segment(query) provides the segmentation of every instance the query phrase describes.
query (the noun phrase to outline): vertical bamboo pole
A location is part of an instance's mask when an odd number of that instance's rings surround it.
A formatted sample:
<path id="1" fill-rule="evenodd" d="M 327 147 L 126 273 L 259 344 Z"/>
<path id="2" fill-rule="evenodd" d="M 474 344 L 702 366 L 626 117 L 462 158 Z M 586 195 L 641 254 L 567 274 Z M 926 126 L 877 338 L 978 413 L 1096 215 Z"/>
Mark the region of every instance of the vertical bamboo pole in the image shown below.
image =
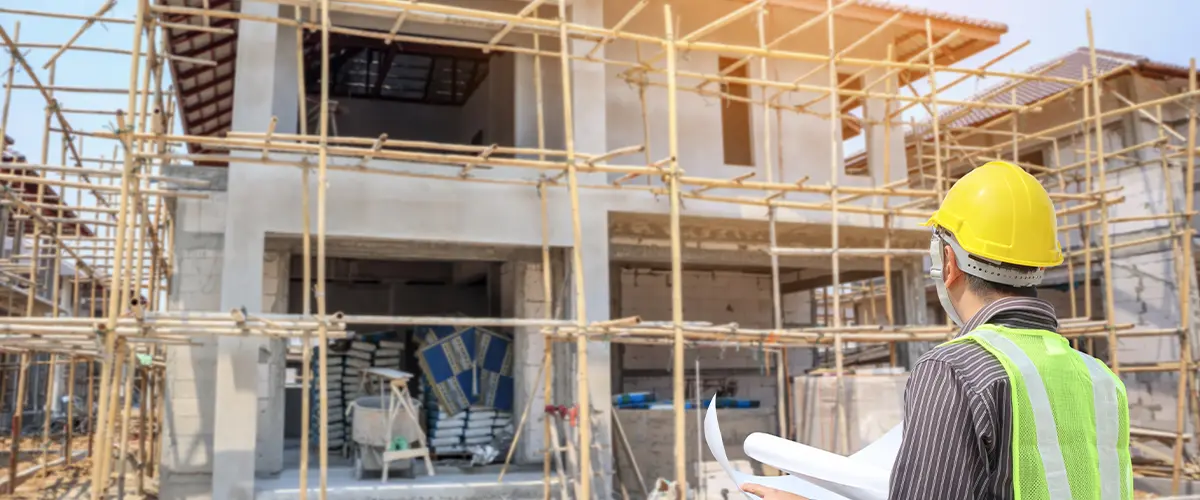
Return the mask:
<path id="1" fill-rule="evenodd" d="M 50 358 L 51 363 L 47 371 L 47 381 L 43 425 L 41 469 L 39 473 L 43 480 L 48 470 L 48 457 L 50 441 L 50 434 L 51 414 L 53 407 L 53 389 L 59 356 L 55 355 Z M 61 271 L 63 231 L 63 224 L 60 222 L 55 224 L 56 239 L 57 243 L 52 250 L 53 260 L 51 283 L 51 316 L 57 318 L 60 312 L 59 304 L 60 300 Z M 64 136 L 61 140 L 60 161 L 61 165 L 67 165 L 67 144 L 68 138 Z M 63 211 L 60 207 L 56 212 L 59 219 L 63 219 Z M 60 176 L 65 182 L 67 177 L 65 171 Z M 69 455 L 66 446 L 69 442 L 64 444 L 64 451 Z"/>
<path id="2" fill-rule="evenodd" d="M 1019 151 L 1020 135 L 1019 130 L 1021 114 L 1020 110 L 1016 110 L 1012 112 L 1010 121 L 1012 138 L 1011 141 L 1011 150 L 1012 162 L 1020 166 Z M 1016 106 L 1018 101 L 1016 87 L 1010 91 L 1010 104 Z"/>
<path id="3" fill-rule="evenodd" d="M 1092 281 L 1092 246 L 1093 242 L 1092 231 L 1092 214 L 1090 210 L 1084 212 L 1084 223 L 1081 227 L 1081 238 L 1084 248 L 1088 250 L 1084 254 L 1084 314 L 1089 320 L 1093 318 Z M 1093 171 L 1091 153 L 1090 112 L 1091 103 L 1089 86 L 1081 85 L 1082 99 L 1081 107 L 1083 115 L 1080 123 L 1082 128 L 1081 134 L 1084 140 L 1085 170 L 1085 184 L 1084 191 L 1090 193 L 1094 192 L 1092 175 Z M 1084 80 L 1088 79 L 1088 72 L 1086 68 L 1081 68 Z M 1089 341 L 1089 352 L 1096 353 L 1091 347 L 1093 343 Z"/>
<path id="4" fill-rule="evenodd" d="M 889 212 L 883 216 L 884 232 L 884 246 L 886 253 L 883 260 L 884 274 L 885 312 L 888 327 L 895 325 L 892 285 L 892 256 L 890 252 L 892 232 L 893 216 Z M 893 101 L 891 97 L 895 90 L 893 83 L 895 77 L 888 77 L 885 82 L 885 93 L 889 96 L 885 101 L 885 108 L 883 130 L 885 148 L 883 154 L 883 179 L 885 183 L 891 182 L 891 131 Z M 896 366 L 898 361 L 897 343 L 889 341 L 889 366 Z M 887 49 L 887 59 L 890 63 L 894 58 L 895 44 L 889 43 Z M 891 196 L 882 196 L 882 207 L 886 212 L 889 208 Z"/>
<path id="5" fill-rule="evenodd" d="M 937 51 L 931 50 L 928 54 L 928 77 L 930 89 L 929 94 L 929 107 L 931 115 L 931 122 L 933 131 L 936 193 L 939 205 L 944 196 L 946 177 L 944 172 L 941 158 L 940 137 L 940 118 L 938 109 L 937 90 L 938 89 L 935 76 L 935 57 Z M 927 47 L 932 47 L 934 43 L 930 19 L 926 18 L 925 25 Z"/>
<path id="6" fill-rule="evenodd" d="M 17 465 L 20 448 L 22 417 L 22 413 L 24 409 L 24 398 L 26 390 L 26 382 L 30 360 L 30 355 L 28 351 L 21 353 L 16 392 L 16 397 L 14 401 L 11 432 L 11 440 L 10 444 L 8 494 L 14 494 L 17 486 Z"/>
<path id="7" fill-rule="evenodd" d="M 827 19 L 827 32 L 828 50 L 830 55 L 828 80 L 830 105 L 830 180 L 831 232 L 832 304 L 833 326 L 838 329 L 842 326 L 840 256 L 838 251 L 840 247 L 839 200 L 838 190 L 839 167 L 842 163 L 840 137 L 841 129 L 840 96 L 836 91 L 839 86 L 836 56 L 837 50 L 835 35 L 835 16 L 829 15 Z M 840 362 L 836 369 L 836 398 L 835 407 L 839 436 L 839 452 L 845 453 L 845 444 L 848 439 L 845 405 L 843 394 L 844 376 Z M 841 360 L 843 355 L 843 345 L 838 336 L 835 345 L 835 358 Z M 826 10 L 833 10 L 833 0 L 827 0 Z"/>
<path id="8" fill-rule="evenodd" d="M 321 89 L 320 110 L 317 194 L 317 266 L 316 289 L 319 354 L 318 358 L 320 395 L 320 418 L 319 441 L 320 485 L 319 500 L 326 500 L 327 492 L 328 460 L 328 331 L 326 323 L 326 235 L 327 173 L 329 121 L 329 45 L 330 41 L 329 32 L 330 25 L 329 0 L 321 0 L 320 5 L 321 27 Z"/>
<path id="9" fill-rule="evenodd" d="M 669 161 L 668 185 L 670 210 L 671 268 L 672 285 L 673 365 L 674 457 L 676 488 L 676 498 L 686 498 L 687 486 L 684 380 L 684 352 L 682 296 L 682 250 L 680 224 L 680 196 L 678 156 L 677 95 L 677 59 L 674 22 L 670 3 L 664 5 L 664 17 L 666 34 L 667 68 L 667 98 Z"/>
<path id="10" fill-rule="evenodd" d="M 311 423 L 311 403 L 312 341 L 311 330 L 304 330 L 302 353 L 301 435 L 300 452 L 299 488 L 298 495 L 300 500 L 307 500 Z M 302 313 L 306 318 L 311 314 L 312 292 L 312 268 L 310 192 L 310 169 L 306 163 L 301 169 L 303 279 L 302 286 Z M 299 129 L 301 136 L 308 136 L 308 116 L 304 56 L 304 31 L 301 24 L 302 9 L 296 7 L 294 15 L 297 22 L 296 45 L 296 55 L 299 71 L 297 80 L 298 88 Z"/>
<path id="11" fill-rule="evenodd" d="M 770 256 L 772 287 L 772 329 L 783 330 L 783 317 L 781 300 L 779 257 L 774 249 L 778 247 L 777 236 L 777 206 L 768 206 L 769 245 L 772 250 Z M 776 372 L 777 412 L 779 435 L 787 436 L 787 400 L 785 372 L 784 368 L 787 362 L 784 352 L 781 350 L 776 354 L 777 366 Z M 771 147 L 771 124 L 772 120 L 771 105 L 768 99 L 763 99 L 762 116 L 763 120 L 762 145 L 763 168 L 768 183 L 774 182 L 774 172 Z M 759 8 L 757 21 L 759 48 L 767 50 L 766 33 L 767 11 L 765 3 Z M 759 78 L 766 79 L 769 72 L 769 58 L 764 56 L 760 58 Z M 701 408 L 697 406 L 698 416 Z M 699 372 L 697 365 L 697 377 Z"/>
<path id="12" fill-rule="evenodd" d="M 151 472 L 154 473 L 154 477 L 159 477 L 155 464 L 161 463 L 161 424 L 165 417 L 165 391 L 164 370 L 155 368 L 157 371 L 156 380 L 158 387 L 156 393 L 155 420 L 160 423 L 155 430 L 150 465 L 151 463 Z"/>
<path id="13" fill-rule="evenodd" d="M 1070 313 L 1071 317 L 1078 317 L 1077 297 L 1075 281 L 1074 259 L 1068 258 L 1066 261 L 1068 272 L 1068 288 L 1070 303 Z M 1059 190 L 1063 192 L 1067 192 L 1067 185 L 1062 171 L 1057 169 L 1062 163 L 1059 146 L 1057 138 L 1052 139 L 1052 148 L 1054 160 L 1053 165 L 1056 169 L 1056 175 L 1058 182 Z M 1072 244 L 1069 230 L 1065 234 L 1066 241 L 1065 248 L 1071 248 Z M 1063 223 L 1069 223 L 1071 216 L 1064 216 Z"/>
<path id="14" fill-rule="evenodd" d="M 844 409 L 841 382 L 840 383 L 841 375 L 844 370 L 844 343 L 841 334 L 835 334 L 834 339 L 835 369 L 838 376 L 837 393 L 838 412 L 837 427 L 838 431 L 837 440 L 837 452 L 841 454 L 848 454 L 849 452 L 847 423 Z"/>
<path id="15" fill-rule="evenodd" d="M 1196 277 L 1193 271 L 1193 242 L 1194 225 L 1193 212 L 1195 208 L 1195 175 L 1197 140 L 1197 100 L 1194 96 L 1198 88 L 1196 58 L 1191 58 L 1189 64 L 1189 77 L 1188 88 L 1193 97 L 1189 98 L 1184 189 L 1185 193 L 1185 207 L 1184 228 L 1181 240 L 1185 275 L 1180 280 L 1183 285 L 1181 304 L 1183 342 L 1188 348 L 1185 355 L 1181 348 L 1181 371 L 1186 369 L 1185 375 L 1180 382 L 1182 386 L 1186 382 L 1195 383 L 1195 363 L 1191 346 L 1194 339 L 1193 334 L 1191 299 L 1192 282 Z M 1196 389 L 1190 386 L 1186 391 L 1192 410 L 1192 414 L 1196 426 L 1200 426 L 1200 403 Z M 1195 438 L 1200 441 L 1200 427 L 1194 427 Z M 1182 458 L 1177 454 L 1175 464 L 1183 464 Z M 1180 423 L 1178 429 L 1182 434 L 1184 427 Z M 1179 393 L 1184 394 L 1185 389 L 1181 389 Z"/>
<path id="16" fill-rule="evenodd" d="M 123 381 L 126 374 L 125 365 L 127 358 L 128 344 L 122 339 L 118 339 L 114 355 L 115 359 L 113 366 L 114 374 L 107 394 L 102 394 L 101 398 L 108 400 L 108 413 L 102 416 L 101 423 L 109 437 L 108 441 L 101 444 L 100 454 L 96 457 L 104 461 L 104 468 L 101 485 L 106 491 L 111 477 L 111 460 L 113 455 L 114 439 L 118 438 L 116 426 L 118 414 L 119 397 L 122 390 Z M 120 294 L 114 289 L 109 296 L 116 296 Z"/>
<path id="17" fill-rule="evenodd" d="M 550 248 L 550 231 L 548 211 L 547 188 L 544 182 L 538 185 L 542 231 L 542 271 L 545 318 L 550 320 L 554 318 L 552 275 Z M 557 443 L 552 441 L 551 433 L 552 417 L 544 414 L 543 421 L 543 442 L 544 446 L 543 459 L 543 500 L 549 500 L 551 496 L 550 477 L 551 453 L 556 453 Z M 552 377 L 553 369 L 553 342 L 551 337 L 544 336 L 544 356 L 546 361 L 543 384 L 543 397 L 545 406 L 553 405 L 553 383 Z M 540 85 L 539 71 L 538 56 L 534 56 L 536 85 Z M 539 149 L 542 148 L 544 135 L 539 127 Z M 537 93 L 540 101 L 541 93 L 539 89 Z"/>
<path id="18" fill-rule="evenodd" d="M 1185 359 L 1189 359 L 1190 345 L 1187 334 L 1190 314 L 1187 309 L 1189 284 L 1185 282 L 1180 290 L 1178 298 L 1181 309 L 1181 328 L 1179 334 L 1181 359 L 1177 389 L 1177 411 L 1176 416 L 1177 424 L 1175 442 L 1173 446 L 1174 456 L 1172 467 L 1172 495 L 1177 495 L 1180 477 L 1183 465 L 1182 459 L 1186 422 L 1185 414 L 1189 373 Z M 1169 214 L 1173 215 L 1178 214 L 1167 156 L 1160 148 L 1159 153 L 1160 173 L 1163 177 L 1166 207 Z M 1179 279 L 1186 280 L 1187 276 L 1184 270 L 1189 267 L 1183 257 L 1182 245 L 1191 242 L 1185 233 L 1179 240 L 1172 239 L 1171 243 L 1176 275 Z M 1170 234 L 1176 234 L 1178 223 L 1174 217 L 1169 217 L 1167 221 Z M 1157 128 L 1158 139 L 1165 142 L 1166 136 L 1161 126 Z M 1156 106 L 1157 121 L 1162 122 L 1162 106 Z"/>
<path id="19" fill-rule="evenodd" d="M 69 466 L 72 462 L 72 457 L 74 422 L 74 401 L 76 381 L 76 371 L 78 360 L 72 357 L 70 361 L 68 372 L 68 394 L 66 415 L 67 421 L 66 425 L 63 449 L 63 456 L 65 464 Z"/>
<path id="20" fill-rule="evenodd" d="M 550 230 L 548 210 L 548 195 L 546 183 L 542 182 L 538 186 L 542 232 L 542 272 L 544 303 L 544 318 L 551 319 L 555 318 L 553 295 L 553 273 L 550 249 Z M 542 75 L 540 35 L 536 31 L 533 35 L 533 48 L 539 55 L 532 55 L 536 108 L 537 146 L 540 152 L 545 149 L 545 121 L 543 79 Z M 554 425 L 551 416 L 545 415 L 543 419 L 544 458 L 543 469 L 543 500 L 551 500 L 550 476 L 551 462 L 551 453 L 557 453 L 558 442 L 552 442 L 551 426 Z M 543 382 L 543 392 L 544 404 L 548 406 L 553 404 L 553 339 L 544 335 L 544 356 L 546 360 L 546 369 Z M 538 157 L 539 161 L 545 161 L 545 154 L 539 153 Z M 538 17 L 536 8 L 531 16 Z M 567 490 L 564 483 L 564 495 Z"/>
<path id="21" fill-rule="evenodd" d="M 129 423 L 132 412 L 133 388 L 133 383 L 138 371 L 138 361 L 135 350 L 125 343 L 128 359 L 124 384 L 123 407 L 121 417 L 121 427 L 118 457 L 120 461 L 118 484 L 118 498 L 123 498 L 126 479 L 126 471 L 128 460 Z"/>
<path id="22" fill-rule="evenodd" d="M 6 136 L 7 125 L 11 101 L 11 96 L 13 85 L 17 62 L 17 52 L 10 50 L 10 62 L 7 74 L 7 81 L 2 112 L 0 112 L 0 141 L 4 141 Z M 13 45 L 17 45 L 20 40 L 20 22 L 19 20 L 15 22 L 13 36 Z M 0 145 L 1 152 L 7 145 Z M 21 238 L 19 232 L 16 237 Z"/>
<path id="23" fill-rule="evenodd" d="M 43 428 L 41 444 L 41 452 L 40 461 L 41 469 L 38 475 L 43 481 L 48 468 L 50 437 L 50 429 L 53 397 L 54 375 L 58 362 L 58 354 L 52 354 L 48 359 L 46 367 L 46 375 L 45 393 L 43 409 Z"/>
<path id="24" fill-rule="evenodd" d="M 1100 76 L 1098 69 L 1091 14 L 1090 8 L 1087 12 L 1087 22 L 1089 46 L 1089 53 L 1092 75 L 1092 98 L 1094 111 L 1093 115 L 1096 138 L 1096 155 L 1099 172 L 1099 191 L 1101 198 L 1100 224 L 1103 249 L 1103 276 L 1105 288 L 1106 316 L 1106 323 L 1108 333 L 1110 364 L 1115 375 L 1120 376 L 1119 349 L 1115 326 L 1115 306 L 1112 270 L 1112 253 L 1109 220 L 1109 203 L 1107 194 L 1103 194 L 1107 187 L 1106 167 L 1104 157 L 1105 151 L 1103 133 Z M 1191 192 L 1193 188 L 1189 185 L 1186 191 Z"/>
<path id="25" fill-rule="evenodd" d="M 136 492 L 139 496 L 144 493 L 146 464 L 148 461 L 146 453 L 146 445 L 147 439 L 146 434 L 148 414 L 148 405 L 152 398 L 148 396 L 150 387 L 148 378 L 151 374 L 150 365 L 142 369 L 142 375 L 140 379 L 140 391 L 138 427 L 138 457 L 143 466 L 138 468 L 136 486 Z"/>
<path id="26" fill-rule="evenodd" d="M 560 67 L 562 76 L 565 152 L 569 192 L 572 210 L 573 248 L 573 279 L 575 287 L 576 322 L 581 331 L 587 327 L 586 300 L 582 258 L 582 229 L 574 136 L 574 124 L 571 79 L 570 40 L 567 35 L 566 2 L 558 2 L 559 19 Z M 577 362 L 577 402 L 579 409 L 579 483 L 578 499 L 591 499 L 591 410 L 589 390 L 587 336 L 581 332 L 576 338 Z"/>
<path id="27" fill-rule="evenodd" d="M 87 448 L 89 457 L 94 455 L 94 448 L 95 428 L 94 423 L 96 413 L 93 410 L 95 389 L 94 385 L 95 379 L 95 366 L 92 360 L 86 361 L 87 382 L 88 380 L 85 406 L 87 417 L 85 421 L 85 432 L 88 437 L 88 443 Z M 91 285 L 93 296 L 92 303 L 95 304 L 94 296 L 95 282 Z M 96 309 L 91 308 L 93 317 Z"/>
<path id="28" fill-rule="evenodd" d="M 127 227 L 127 212 L 130 202 L 129 197 L 130 183 L 133 178 L 133 155 L 127 154 L 123 157 L 121 181 L 121 191 L 118 215 L 114 255 L 121 256 L 125 248 L 124 234 Z M 145 16 L 146 2 L 139 0 L 134 25 L 128 99 L 126 110 L 131 113 L 135 110 L 137 91 L 137 78 L 141 57 L 142 32 Z M 98 440 L 100 444 L 101 453 L 95 458 L 92 475 L 91 500 L 98 500 L 107 488 L 107 458 L 112 454 L 108 444 L 109 434 L 105 425 L 100 425 Z M 109 366 L 119 364 L 119 358 L 116 354 L 116 335 L 111 333 L 105 336 L 104 363 L 100 383 L 102 393 L 111 390 L 113 374 Z M 115 329 L 120 310 L 119 294 L 110 293 L 107 315 L 106 330 L 110 332 Z M 122 259 L 116 257 L 113 262 L 112 284 L 109 288 L 119 288 L 123 285 L 124 263 Z M 108 398 L 102 397 L 100 403 L 100 416 L 105 419 L 108 408 Z"/>
<path id="29" fill-rule="evenodd" d="M 43 228 L 40 220 L 31 214 L 30 220 L 33 225 L 33 235 L 30 254 L 29 273 L 31 282 L 27 294 L 25 316 L 33 316 L 39 285 L 38 272 L 41 262 L 43 250 L 40 246 Z M 50 126 L 53 115 L 53 107 L 57 105 L 57 101 L 47 103 L 44 115 L 44 124 L 41 155 L 41 161 L 43 165 L 49 163 Z M 36 200 L 39 207 L 44 201 L 46 183 L 38 183 Z M 53 64 L 49 66 L 49 85 L 54 87 L 57 65 Z"/>

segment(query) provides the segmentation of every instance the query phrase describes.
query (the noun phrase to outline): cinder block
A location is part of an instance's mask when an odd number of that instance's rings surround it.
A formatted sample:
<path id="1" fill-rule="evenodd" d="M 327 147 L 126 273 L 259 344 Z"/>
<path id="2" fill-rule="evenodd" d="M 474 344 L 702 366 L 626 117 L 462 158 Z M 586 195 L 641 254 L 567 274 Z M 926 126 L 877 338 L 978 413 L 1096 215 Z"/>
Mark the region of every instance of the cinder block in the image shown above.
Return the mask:
<path id="1" fill-rule="evenodd" d="M 206 437 L 211 440 L 211 435 L 213 431 L 212 417 L 188 416 L 175 415 L 171 418 L 166 419 L 165 425 L 171 439 L 180 439 L 187 438 Z"/>

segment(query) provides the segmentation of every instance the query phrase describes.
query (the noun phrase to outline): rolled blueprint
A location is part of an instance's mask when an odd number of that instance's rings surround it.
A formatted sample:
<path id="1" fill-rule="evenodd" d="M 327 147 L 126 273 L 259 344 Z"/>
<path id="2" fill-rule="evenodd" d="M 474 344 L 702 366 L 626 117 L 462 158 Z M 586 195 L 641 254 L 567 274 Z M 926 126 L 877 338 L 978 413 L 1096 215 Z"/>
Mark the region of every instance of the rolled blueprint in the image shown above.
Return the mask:
<path id="1" fill-rule="evenodd" d="M 878 440 L 850 457 L 840 455 L 764 433 L 752 433 L 744 443 L 745 453 L 753 459 L 788 473 L 782 476 L 757 476 L 737 471 L 731 466 L 725 453 L 715 405 L 710 403 L 704 421 L 704 435 L 707 446 L 719 465 L 739 486 L 750 483 L 785 491 L 816 500 L 886 500 L 890 474 L 902 437 L 902 426 L 898 425 Z M 748 500 L 760 500 L 756 496 L 743 492 Z"/>

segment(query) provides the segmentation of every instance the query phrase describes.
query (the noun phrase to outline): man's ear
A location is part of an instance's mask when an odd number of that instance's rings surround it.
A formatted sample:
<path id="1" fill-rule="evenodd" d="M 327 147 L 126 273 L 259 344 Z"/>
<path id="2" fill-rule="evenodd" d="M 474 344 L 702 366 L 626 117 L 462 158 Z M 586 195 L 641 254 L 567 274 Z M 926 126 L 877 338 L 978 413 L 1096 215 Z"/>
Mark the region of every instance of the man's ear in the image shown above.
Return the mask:
<path id="1" fill-rule="evenodd" d="M 943 274 L 945 285 L 950 286 L 958 280 L 963 278 L 964 274 L 958 266 L 955 253 L 949 245 L 943 245 Z"/>

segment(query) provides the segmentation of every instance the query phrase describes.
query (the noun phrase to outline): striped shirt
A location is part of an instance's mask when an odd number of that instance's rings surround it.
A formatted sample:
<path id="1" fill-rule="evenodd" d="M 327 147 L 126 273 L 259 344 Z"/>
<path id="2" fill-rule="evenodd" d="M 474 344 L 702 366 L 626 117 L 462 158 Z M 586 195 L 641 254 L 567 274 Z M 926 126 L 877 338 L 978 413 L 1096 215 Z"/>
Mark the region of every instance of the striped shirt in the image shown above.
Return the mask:
<path id="1" fill-rule="evenodd" d="M 979 344 L 964 343 L 939 346 L 922 356 L 913 370 L 904 393 L 904 431 L 903 440 L 891 479 L 889 500 L 1008 500 L 1014 498 L 1013 486 L 1010 382 L 1002 364 Z M 1053 307 L 1045 301 L 1034 298 L 1007 297 L 988 304 L 975 314 L 960 331 L 964 335 L 984 324 L 995 324 L 1016 328 L 1057 331 L 1058 325 Z"/>

